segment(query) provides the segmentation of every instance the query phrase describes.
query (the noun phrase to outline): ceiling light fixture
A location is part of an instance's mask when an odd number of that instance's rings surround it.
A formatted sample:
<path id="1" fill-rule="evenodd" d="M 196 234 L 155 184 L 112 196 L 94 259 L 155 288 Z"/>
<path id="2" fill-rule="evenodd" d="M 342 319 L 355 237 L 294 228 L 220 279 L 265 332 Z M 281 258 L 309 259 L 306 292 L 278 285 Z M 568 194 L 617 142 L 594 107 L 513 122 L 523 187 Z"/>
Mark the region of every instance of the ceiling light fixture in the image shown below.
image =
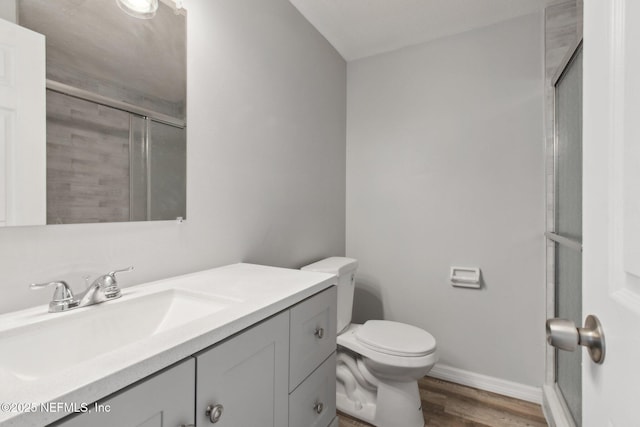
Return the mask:
<path id="1" fill-rule="evenodd" d="M 153 18 L 156 14 L 159 5 L 157 0 L 116 0 L 117 5 L 126 13 L 131 16 L 136 18 L 143 19 L 149 19 Z"/>

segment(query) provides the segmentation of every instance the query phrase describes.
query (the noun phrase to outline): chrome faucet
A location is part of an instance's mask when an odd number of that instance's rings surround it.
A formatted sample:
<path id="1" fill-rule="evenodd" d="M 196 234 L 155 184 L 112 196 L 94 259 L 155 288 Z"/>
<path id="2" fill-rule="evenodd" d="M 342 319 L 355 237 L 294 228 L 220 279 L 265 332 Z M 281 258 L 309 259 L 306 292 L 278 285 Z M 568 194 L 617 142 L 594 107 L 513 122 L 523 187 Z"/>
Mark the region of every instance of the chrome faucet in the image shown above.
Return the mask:
<path id="1" fill-rule="evenodd" d="M 51 286 L 56 286 L 52 300 L 49 304 L 49 312 L 63 312 L 73 309 L 101 303 L 110 300 L 119 298 L 121 295 L 121 291 L 117 283 L 116 276 L 117 273 L 132 271 L 133 266 L 127 268 L 113 271 L 98 277 L 93 282 L 86 290 L 77 296 L 75 296 L 65 281 L 57 281 L 39 284 L 31 284 L 30 289 L 39 289 Z"/>

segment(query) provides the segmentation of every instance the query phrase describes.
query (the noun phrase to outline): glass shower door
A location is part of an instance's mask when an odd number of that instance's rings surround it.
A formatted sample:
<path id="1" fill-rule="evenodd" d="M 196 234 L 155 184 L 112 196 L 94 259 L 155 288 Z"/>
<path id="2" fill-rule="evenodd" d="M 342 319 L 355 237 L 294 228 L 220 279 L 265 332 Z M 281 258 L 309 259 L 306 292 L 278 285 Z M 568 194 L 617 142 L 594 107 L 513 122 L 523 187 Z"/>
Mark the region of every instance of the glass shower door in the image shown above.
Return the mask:
<path id="1" fill-rule="evenodd" d="M 582 325 L 582 48 L 580 44 L 555 82 L 555 169 L 554 173 L 555 189 L 555 231 L 546 235 L 555 243 L 555 317 L 573 321 L 577 325 Z M 556 388 L 564 399 L 567 410 L 576 426 L 582 426 L 582 384 L 581 365 L 582 355 L 580 351 L 569 352 L 555 349 L 555 368 Z"/>
<path id="2" fill-rule="evenodd" d="M 148 118 L 131 114 L 130 153 L 130 197 L 131 215 L 130 220 L 134 221 L 175 219 L 179 217 L 186 218 L 186 129 L 158 122 Z"/>
<path id="3" fill-rule="evenodd" d="M 186 129 L 151 121 L 149 127 L 148 174 L 149 179 L 148 186 L 148 220 L 160 220 L 170 218 L 186 217 Z"/>

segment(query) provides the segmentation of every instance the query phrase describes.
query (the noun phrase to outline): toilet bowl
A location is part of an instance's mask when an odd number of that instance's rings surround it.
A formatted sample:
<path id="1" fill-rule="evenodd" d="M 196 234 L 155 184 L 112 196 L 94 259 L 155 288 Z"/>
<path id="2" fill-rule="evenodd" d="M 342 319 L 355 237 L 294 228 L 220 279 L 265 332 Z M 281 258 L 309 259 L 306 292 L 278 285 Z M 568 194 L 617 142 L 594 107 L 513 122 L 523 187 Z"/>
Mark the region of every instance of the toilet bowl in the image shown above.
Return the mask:
<path id="1" fill-rule="evenodd" d="M 351 323 L 353 294 L 357 261 L 350 258 L 332 257 L 301 268 L 305 270 L 332 273 L 338 277 L 338 313 L 336 406 L 340 411 L 379 427 L 393 427 L 401 425 L 408 427 L 424 427 L 424 422 L 417 380 L 427 374 L 437 361 L 436 341 L 429 333 L 417 327 L 397 322 L 381 320 L 370 320 L 361 325 Z"/>

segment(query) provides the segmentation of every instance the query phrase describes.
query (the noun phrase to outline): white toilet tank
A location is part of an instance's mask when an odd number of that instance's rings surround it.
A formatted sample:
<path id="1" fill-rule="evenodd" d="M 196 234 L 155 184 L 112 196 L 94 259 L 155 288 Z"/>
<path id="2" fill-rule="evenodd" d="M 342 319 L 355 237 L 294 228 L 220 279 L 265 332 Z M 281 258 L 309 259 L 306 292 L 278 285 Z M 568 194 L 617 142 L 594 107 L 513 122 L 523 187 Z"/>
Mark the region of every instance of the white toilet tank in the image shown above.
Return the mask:
<path id="1" fill-rule="evenodd" d="M 339 334 L 351 324 L 352 315 L 353 302 L 355 283 L 355 275 L 358 265 L 358 261 L 352 258 L 340 257 L 331 257 L 300 268 L 302 270 L 334 274 L 338 277 L 337 288 L 337 333 Z"/>

